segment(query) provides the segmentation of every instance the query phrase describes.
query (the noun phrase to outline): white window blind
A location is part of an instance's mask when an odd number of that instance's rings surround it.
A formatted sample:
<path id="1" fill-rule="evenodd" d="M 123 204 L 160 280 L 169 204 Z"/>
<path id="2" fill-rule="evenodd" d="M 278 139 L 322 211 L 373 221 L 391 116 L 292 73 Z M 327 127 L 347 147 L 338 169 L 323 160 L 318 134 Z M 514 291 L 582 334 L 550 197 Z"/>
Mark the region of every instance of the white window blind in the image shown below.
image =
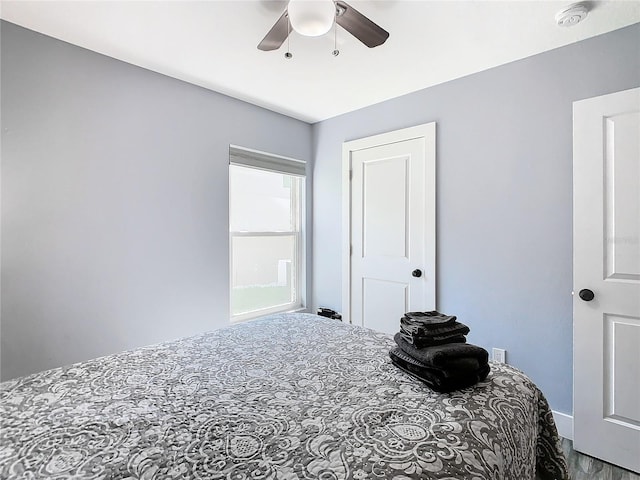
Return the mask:
<path id="1" fill-rule="evenodd" d="M 303 178 L 306 174 L 306 162 L 294 159 L 272 155 L 267 153 L 243 148 L 232 145 L 229 148 L 229 156 L 230 164 L 234 165 L 243 166 L 269 171 L 273 171 Z"/>

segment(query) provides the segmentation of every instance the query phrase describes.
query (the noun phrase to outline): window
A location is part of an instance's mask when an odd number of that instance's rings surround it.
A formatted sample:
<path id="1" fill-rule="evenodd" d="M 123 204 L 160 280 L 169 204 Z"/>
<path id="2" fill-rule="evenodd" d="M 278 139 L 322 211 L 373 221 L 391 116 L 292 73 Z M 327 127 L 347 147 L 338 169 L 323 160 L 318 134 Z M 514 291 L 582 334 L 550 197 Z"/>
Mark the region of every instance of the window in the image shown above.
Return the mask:
<path id="1" fill-rule="evenodd" d="M 304 208 L 303 195 L 305 163 L 234 147 L 230 147 L 230 238 L 231 260 L 231 314 L 232 322 L 271 313 L 303 307 L 302 276 L 304 262 L 303 233 L 302 229 Z"/>

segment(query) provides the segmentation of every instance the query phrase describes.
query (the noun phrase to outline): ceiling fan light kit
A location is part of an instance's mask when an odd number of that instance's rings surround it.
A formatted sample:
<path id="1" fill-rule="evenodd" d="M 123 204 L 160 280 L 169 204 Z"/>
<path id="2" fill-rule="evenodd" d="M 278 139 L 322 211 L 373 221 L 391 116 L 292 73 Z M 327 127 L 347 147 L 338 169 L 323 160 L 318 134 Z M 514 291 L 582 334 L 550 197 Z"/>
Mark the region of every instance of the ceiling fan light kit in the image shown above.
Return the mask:
<path id="1" fill-rule="evenodd" d="M 333 0 L 290 0 L 287 9 L 292 28 L 301 35 L 314 37 L 326 34 L 331 28 L 334 22 L 336 14 L 336 7 Z"/>
<path id="2" fill-rule="evenodd" d="M 293 31 L 305 36 L 320 36 L 329 32 L 332 26 L 340 26 L 369 48 L 373 48 L 383 44 L 389 36 L 388 32 L 342 0 L 289 0 L 287 8 L 258 45 L 258 49 L 264 51 L 278 50 Z M 334 36 L 334 48 L 333 55 L 338 56 L 339 52 L 336 46 Z M 287 51 L 284 58 L 292 58 L 291 52 Z"/>

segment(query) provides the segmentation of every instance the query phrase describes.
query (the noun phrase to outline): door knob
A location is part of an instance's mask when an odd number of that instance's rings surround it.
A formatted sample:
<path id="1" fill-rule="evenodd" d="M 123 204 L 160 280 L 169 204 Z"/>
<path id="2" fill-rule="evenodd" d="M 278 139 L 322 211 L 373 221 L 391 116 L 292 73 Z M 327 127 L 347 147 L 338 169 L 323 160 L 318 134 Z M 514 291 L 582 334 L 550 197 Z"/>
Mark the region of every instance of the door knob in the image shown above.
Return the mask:
<path id="1" fill-rule="evenodd" d="M 420 269 L 416 269 L 412 272 L 412 276 L 415 277 L 421 277 L 422 275 L 422 271 Z"/>
<path id="2" fill-rule="evenodd" d="M 584 301 L 590 301 L 594 299 L 595 295 L 593 291 L 589 289 L 581 289 L 579 293 L 579 297 Z"/>

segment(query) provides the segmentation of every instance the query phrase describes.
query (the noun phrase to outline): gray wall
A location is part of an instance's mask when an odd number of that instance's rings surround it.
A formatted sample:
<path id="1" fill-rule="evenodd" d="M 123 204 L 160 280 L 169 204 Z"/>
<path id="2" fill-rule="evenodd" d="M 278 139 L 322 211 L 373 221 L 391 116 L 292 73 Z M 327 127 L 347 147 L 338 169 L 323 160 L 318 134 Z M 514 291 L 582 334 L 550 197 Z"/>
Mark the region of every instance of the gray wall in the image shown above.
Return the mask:
<path id="1" fill-rule="evenodd" d="M 230 143 L 306 160 L 311 158 L 311 125 L 50 38 L 2 21 L 1 28 L 2 175 L 1 374 L 2 380 L 138 346 L 214 329 L 229 323 L 228 148 Z"/>
<path id="2" fill-rule="evenodd" d="M 471 328 L 470 341 L 486 347 L 506 347 L 508 362 L 524 370 L 538 383 L 555 410 L 572 413 L 572 101 L 640 86 L 640 25 L 634 26 L 407 95 L 314 125 L 314 215 L 313 304 L 341 310 L 341 142 L 428 122 L 437 121 L 437 307 L 448 314 L 455 314 Z"/>

